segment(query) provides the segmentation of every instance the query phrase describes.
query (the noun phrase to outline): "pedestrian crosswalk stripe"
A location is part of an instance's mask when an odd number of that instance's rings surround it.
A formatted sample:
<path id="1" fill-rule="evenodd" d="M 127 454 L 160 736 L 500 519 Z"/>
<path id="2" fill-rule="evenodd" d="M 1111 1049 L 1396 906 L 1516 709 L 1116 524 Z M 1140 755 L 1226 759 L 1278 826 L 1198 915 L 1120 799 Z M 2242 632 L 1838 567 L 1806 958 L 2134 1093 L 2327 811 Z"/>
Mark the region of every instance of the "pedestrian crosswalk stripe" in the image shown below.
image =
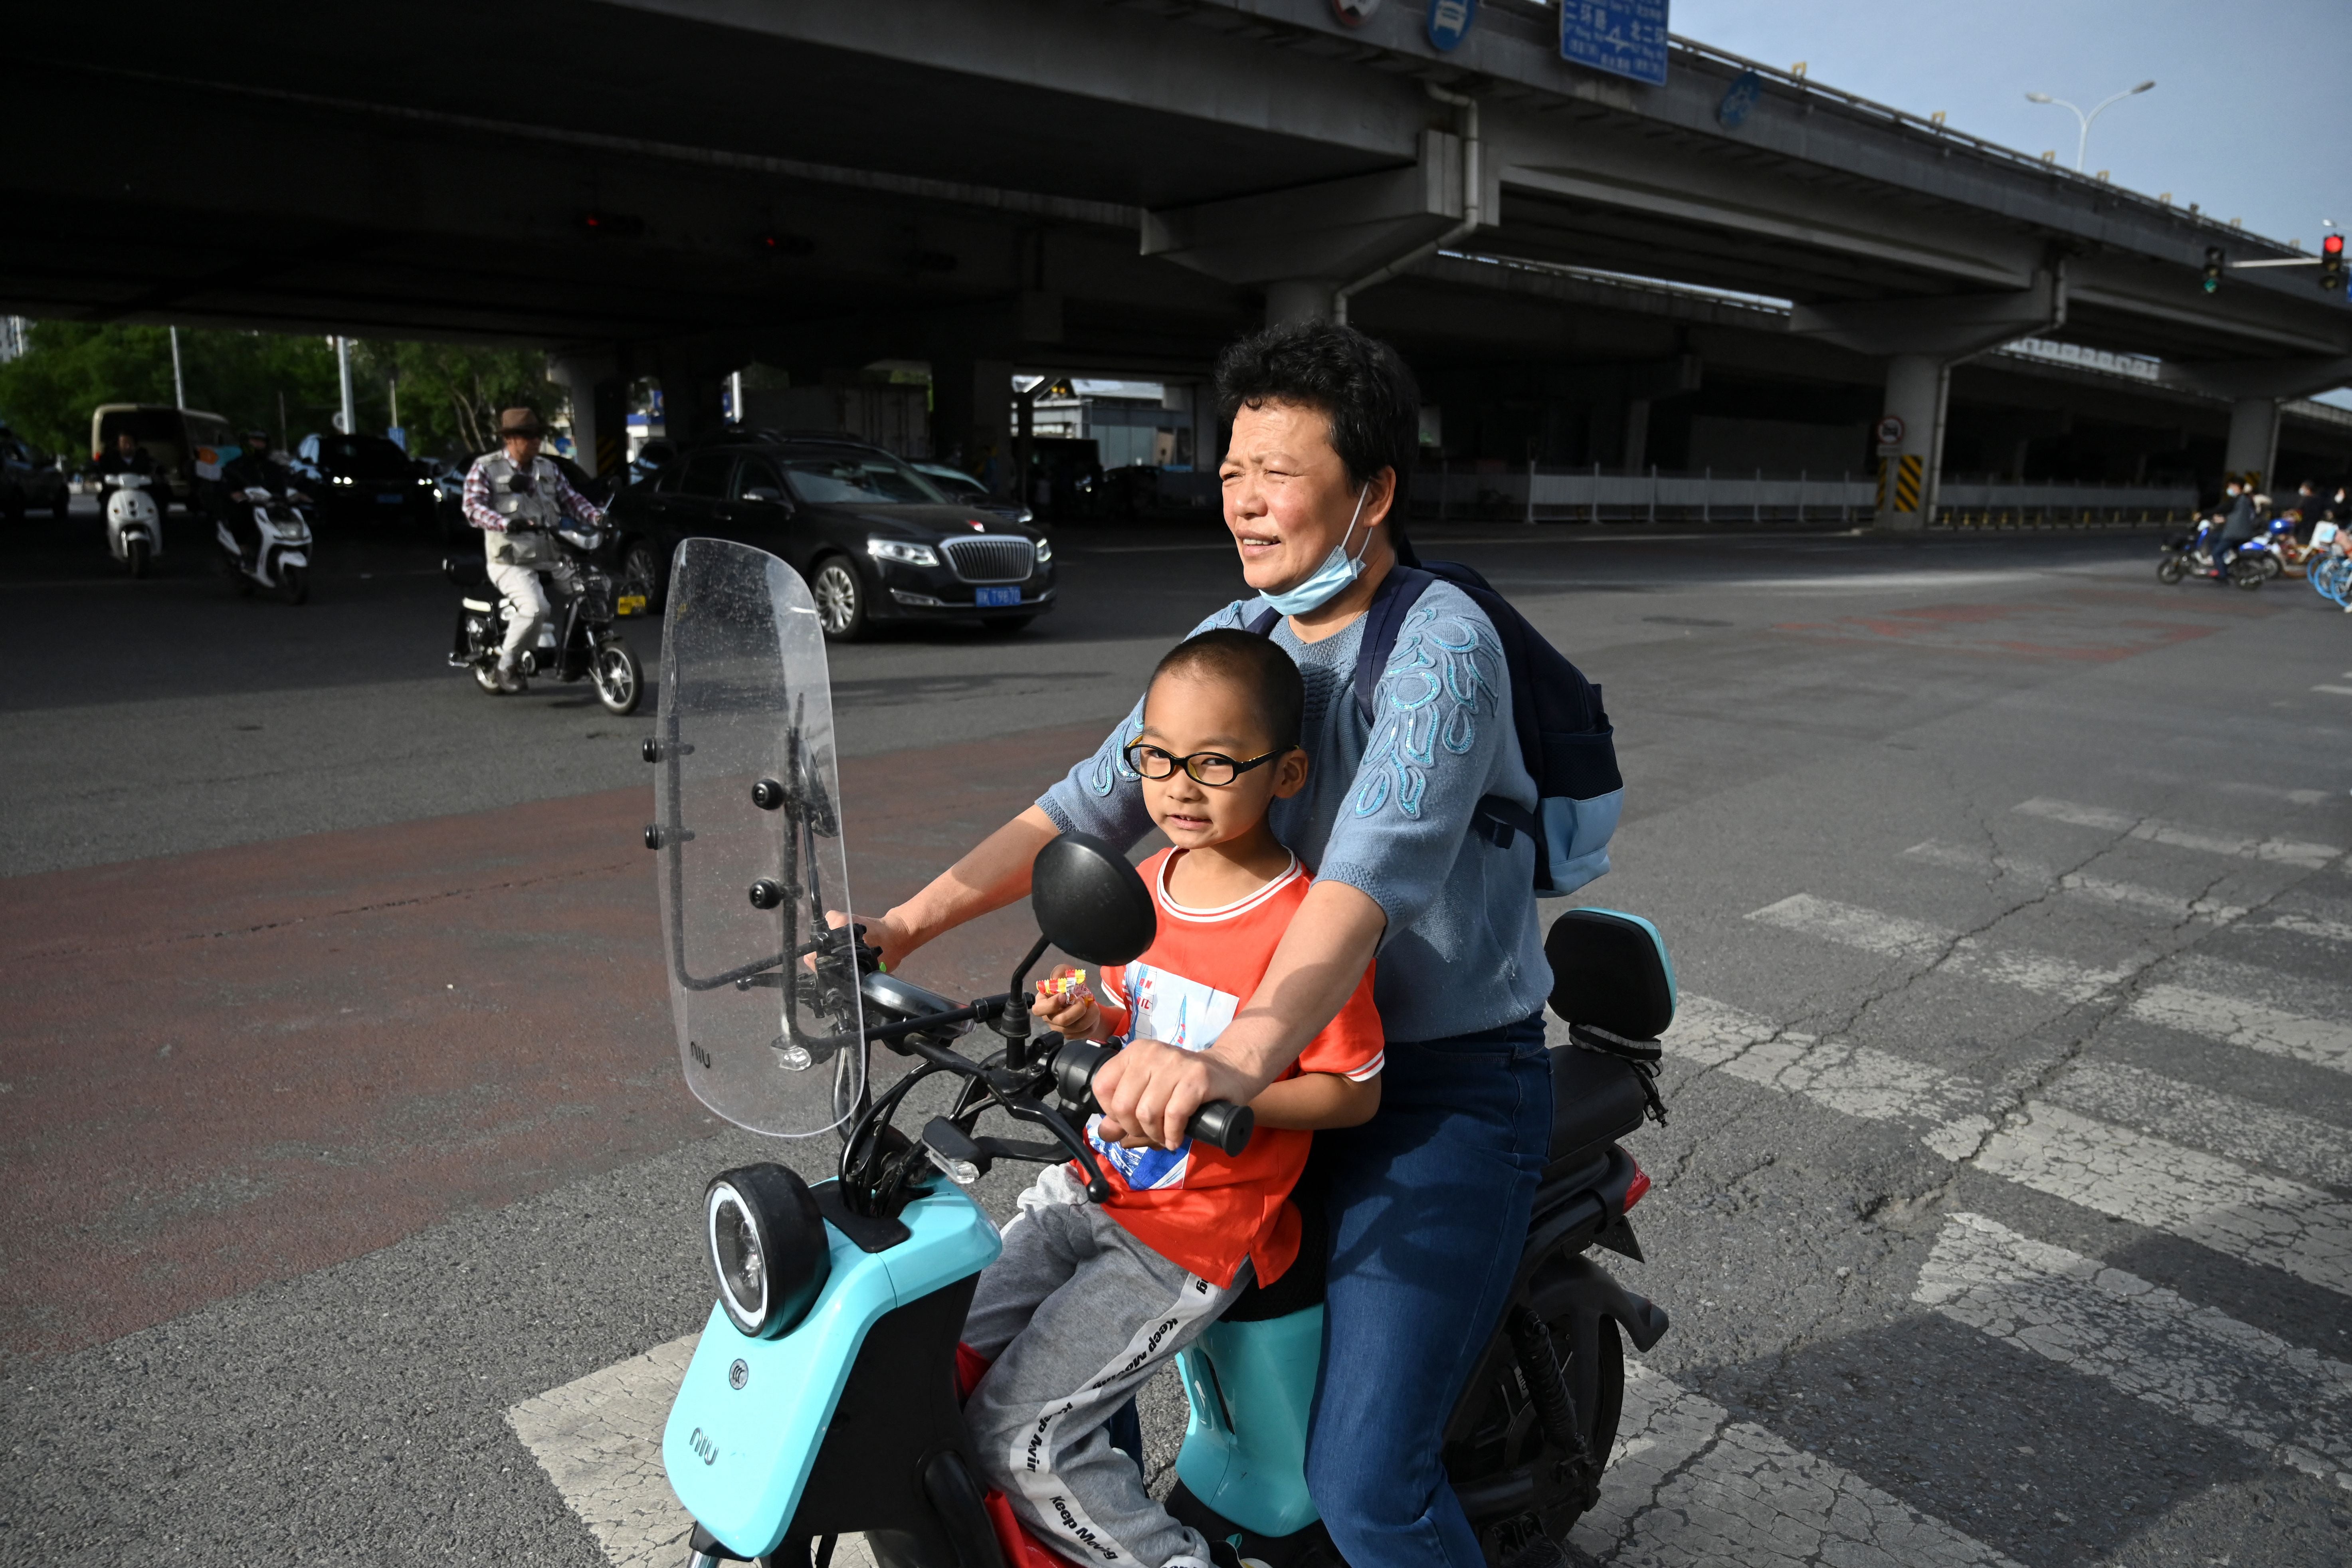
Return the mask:
<path id="1" fill-rule="evenodd" d="M 2329 694 L 2352 696 L 2352 687 L 2329 684 L 2319 684 L 2310 687 L 2313 691 Z"/>
<path id="2" fill-rule="evenodd" d="M 1822 1456 L 1801 1450 L 1755 1423 L 1734 1420 L 1723 1407 L 1636 1363 L 1628 1367 L 1619 1439 L 1601 1482 L 1599 1501 L 1570 1531 L 1570 1542 L 1587 1556 L 1618 1568 L 1682 1568 L 1699 1563 L 1762 1568 L 1820 1563 L 1854 1568 L 2019 1568 L 2012 1560 L 1933 1516 L 1920 1512 Z"/>
<path id="3" fill-rule="evenodd" d="M 2202 852 L 2287 864 L 2314 869 L 2325 867 L 2345 852 L 2327 844 L 2276 838 L 2252 839 L 2210 832 L 2107 808 L 2037 796 L 2012 808 L 2019 813 L 2070 825 L 2125 834 L 2131 837 Z"/>
<path id="4" fill-rule="evenodd" d="M 2086 1208 L 2186 1239 L 2249 1264 L 2271 1267 L 2341 1294 L 2352 1295 L 2352 1209 L 2326 1193 L 2050 1104 L 2030 1104 L 1990 1134 L 1974 1159 L 1979 1169 Z"/>
<path id="5" fill-rule="evenodd" d="M 2352 1489 L 2352 1367 L 2296 1346 L 2120 1269 L 2020 1234 L 1978 1214 L 1948 1215 L 1917 1283 L 1913 1300 L 1983 1333 L 2099 1379 L 2167 1413 L 2227 1435 L 2274 1462 Z"/>
<path id="6" fill-rule="evenodd" d="M 2274 915 L 2263 923 L 2268 927 L 2341 943 L 2352 942 L 2352 925 L 2317 918 L 2288 913 Z"/>
<path id="7" fill-rule="evenodd" d="M 2054 888 L 2065 893 L 2126 908 L 2139 909 L 2172 921 L 2201 921 L 2221 926 L 2244 918 L 2248 910 L 2203 897 L 2188 898 L 2158 889 L 2077 873 L 2061 873 L 2040 862 L 1994 854 L 1930 839 L 1903 851 L 1905 856 L 1945 868 L 1979 874 L 1994 873 L 2043 889 Z"/>
<path id="8" fill-rule="evenodd" d="M 2092 1078 L 2019 1104 L 1998 1090 L 1873 1047 L 1779 1029 L 1761 1019 L 1702 997 L 1686 997 L 1663 1044 L 1671 1054 L 1861 1119 L 1907 1125 L 1934 1152 L 2088 1209 L 2176 1236 L 2245 1262 L 2279 1268 L 2332 1290 L 2352 1295 L 2352 1210 L 2324 1191 L 2252 1168 L 2270 1162 L 2263 1109 L 2227 1095 L 2171 1084 L 2175 1096 L 2201 1093 L 2212 1104 L 2208 1152 L 2094 1117 L 2125 1120 L 2145 1101 L 2146 1094 L 2105 1096 L 2116 1080 Z M 2333 1168 L 2352 1162 L 2352 1136 L 2312 1123 L 2305 1131 L 2305 1152 Z M 2233 1119 L 2246 1129 L 2232 1137 L 2226 1126 Z"/>
<path id="9" fill-rule="evenodd" d="M 1991 950 L 1980 941 L 1909 919 L 1800 893 L 1752 912 L 1749 920 L 1890 957 L 1936 963 L 1940 973 L 2001 983 L 2075 1004 L 2099 999 L 2147 970 L 2157 959 L 2146 954 L 2116 968 L 2095 968 L 2053 956 Z M 2128 1016 L 2260 1052 L 2352 1074 L 2352 1026 L 2175 983 L 2154 983 L 2133 993 L 2123 1006 Z"/>
<path id="10" fill-rule="evenodd" d="M 2132 1127 L 2189 1147 L 2241 1158 L 2316 1185 L 2352 1188 L 2352 1131 L 2304 1115 L 2177 1080 L 2121 1061 L 2081 1060 L 2041 1092 L 2051 1103 Z"/>

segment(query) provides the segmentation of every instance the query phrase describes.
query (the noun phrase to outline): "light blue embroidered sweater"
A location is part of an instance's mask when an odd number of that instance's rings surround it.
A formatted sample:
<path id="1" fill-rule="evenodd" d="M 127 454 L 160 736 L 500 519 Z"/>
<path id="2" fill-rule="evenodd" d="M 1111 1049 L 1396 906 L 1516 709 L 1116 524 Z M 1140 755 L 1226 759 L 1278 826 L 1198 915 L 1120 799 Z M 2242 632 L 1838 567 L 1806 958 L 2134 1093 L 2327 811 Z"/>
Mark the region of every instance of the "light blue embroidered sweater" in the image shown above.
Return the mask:
<path id="1" fill-rule="evenodd" d="M 1538 1011 L 1550 987 L 1532 887 L 1534 848 L 1522 834 L 1502 848 L 1470 831 L 1471 814 L 1480 797 L 1493 793 L 1532 810 L 1538 796 L 1516 738 L 1506 661 L 1490 621 L 1460 589 L 1441 581 L 1428 587 L 1407 617 L 1376 690 L 1372 721 L 1367 727 L 1351 686 L 1366 617 L 1318 644 L 1302 643 L 1281 620 L 1272 637 L 1299 664 L 1306 689 L 1304 743 L 1311 763 L 1309 784 L 1297 796 L 1275 802 L 1270 819 L 1277 836 L 1323 879 L 1345 882 L 1374 899 L 1389 918 L 1375 975 L 1375 998 L 1390 1040 L 1431 1040 L 1492 1028 Z M 1094 752 L 1037 802 L 1061 830 L 1091 833 L 1126 849 L 1152 829 L 1137 776 L 1119 755 L 1141 728 L 1141 701 Z M 1244 627 L 1265 606 L 1257 599 L 1231 604 L 1193 628 Z"/>

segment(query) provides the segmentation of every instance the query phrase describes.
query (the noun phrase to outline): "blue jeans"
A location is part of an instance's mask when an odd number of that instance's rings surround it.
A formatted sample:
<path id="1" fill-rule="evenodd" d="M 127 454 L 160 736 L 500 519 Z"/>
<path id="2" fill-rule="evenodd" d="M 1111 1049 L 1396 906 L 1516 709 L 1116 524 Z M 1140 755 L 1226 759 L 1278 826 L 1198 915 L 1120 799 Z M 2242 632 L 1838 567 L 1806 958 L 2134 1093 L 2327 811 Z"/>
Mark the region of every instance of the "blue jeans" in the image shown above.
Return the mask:
<path id="1" fill-rule="evenodd" d="M 1388 1043 L 1381 1110 L 1362 1128 L 1317 1133 L 1316 1163 L 1328 1182 L 1330 1254 L 1322 1367 L 1308 1442 L 1306 1476 L 1317 1509 L 1350 1568 L 1486 1568 L 1484 1555 L 1441 1463 L 1443 1430 L 1502 1313 L 1519 1261 L 1532 1201 L 1548 1152 L 1553 1095 L 1540 1015 L 1487 1032 L 1432 1041 Z"/>

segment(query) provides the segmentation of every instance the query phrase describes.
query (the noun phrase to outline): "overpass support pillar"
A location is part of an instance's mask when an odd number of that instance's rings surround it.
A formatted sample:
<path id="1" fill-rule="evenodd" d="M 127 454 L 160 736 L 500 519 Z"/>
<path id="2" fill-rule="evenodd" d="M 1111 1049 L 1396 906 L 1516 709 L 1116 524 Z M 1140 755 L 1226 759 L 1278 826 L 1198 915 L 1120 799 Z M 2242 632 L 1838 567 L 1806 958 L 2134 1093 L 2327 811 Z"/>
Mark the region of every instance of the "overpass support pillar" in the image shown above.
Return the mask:
<path id="1" fill-rule="evenodd" d="M 2258 489 L 2273 482 L 2280 420 L 2279 400 L 2265 396 L 2249 396 L 2233 399 L 2224 463 L 2226 474 L 2242 479 Z"/>
<path id="2" fill-rule="evenodd" d="M 1882 528 L 1921 529 L 1935 517 L 1950 364 L 1999 345 L 2063 325 L 2066 317 L 2064 263 L 2054 257 L 2026 289 L 1996 293 L 1797 305 L 1791 310 L 1790 332 L 1888 358 L 1885 412 L 1901 423 L 1895 440 L 1879 443 L 1880 476 L 1876 521 Z"/>
<path id="3" fill-rule="evenodd" d="M 1901 423 L 1900 439 L 1878 445 L 1880 468 L 1876 514 L 1877 526 L 1903 530 L 1923 529 L 1930 518 L 1935 481 L 1939 478 L 1941 437 L 1948 384 L 1948 367 L 1942 359 L 1927 354 L 1898 354 L 1888 360 L 1884 412 Z"/>
<path id="4" fill-rule="evenodd" d="M 974 472 L 995 489 L 1010 482 L 1013 436 L 1011 384 L 1013 366 L 1010 361 L 942 357 L 932 362 L 934 458 Z"/>
<path id="5" fill-rule="evenodd" d="M 1230 283 L 1264 289 L 1268 325 L 1341 317 L 1339 295 L 1382 282 L 1438 246 L 1499 221 L 1499 161 L 1479 159 L 1475 109 L 1463 100 L 1462 132 L 1423 130 L 1411 167 L 1187 206 L 1145 212 L 1141 225 L 1141 253 L 1159 256 Z"/>
<path id="6" fill-rule="evenodd" d="M 2159 371 L 2163 382 L 2207 395 L 2228 398 L 2232 405 L 2225 454 L 2224 470 L 2261 489 L 2273 484 L 2282 398 L 2310 395 L 2352 381 L 2352 354 L 2335 357 L 2196 363 L 2167 363 Z"/>
<path id="7" fill-rule="evenodd" d="M 618 470 L 626 461 L 626 381 L 622 375 L 616 356 L 607 353 L 560 353 L 550 356 L 549 379 L 565 386 L 569 392 L 575 461 L 593 475 L 600 477 Z"/>
<path id="8" fill-rule="evenodd" d="M 1284 279 L 1266 284 L 1265 322 L 1269 327 L 1309 321 L 1330 321 L 1335 313 L 1333 284 L 1326 279 Z"/>

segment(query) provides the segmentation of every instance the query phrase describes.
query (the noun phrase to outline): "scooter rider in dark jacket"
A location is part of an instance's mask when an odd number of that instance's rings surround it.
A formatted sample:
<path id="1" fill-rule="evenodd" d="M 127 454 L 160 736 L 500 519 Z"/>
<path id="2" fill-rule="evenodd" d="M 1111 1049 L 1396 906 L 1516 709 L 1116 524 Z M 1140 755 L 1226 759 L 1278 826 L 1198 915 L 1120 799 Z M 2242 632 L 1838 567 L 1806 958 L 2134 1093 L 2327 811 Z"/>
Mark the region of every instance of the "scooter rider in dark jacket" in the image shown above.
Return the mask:
<path id="1" fill-rule="evenodd" d="M 291 470 L 272 459 L 270 436 L 259 429 L 249 429 L 240 434 L 241 455 L 222 468 L 220 482 L 222 520 L 236 542 L 241 557 L 249 567 L 257 558 L 261 532 L 254 519 L 252 506 L 238 500 L 243 491 L 259 489 L 276 499 L 307 502 L 311 498 L 293 487 Z"/>
<path id="2" fill-rule="evenodd" d="M 101 455 L 96 467 L 102 479 L 120 474 L 137 474 L 149 479 L 151 498 L 157 505 L 159 513 L 168 506 L 169 491 L 162 482 L 163 470 L 152 455 L 140 446 L 130 430 L 118 431 L 115 448 Z"/>

